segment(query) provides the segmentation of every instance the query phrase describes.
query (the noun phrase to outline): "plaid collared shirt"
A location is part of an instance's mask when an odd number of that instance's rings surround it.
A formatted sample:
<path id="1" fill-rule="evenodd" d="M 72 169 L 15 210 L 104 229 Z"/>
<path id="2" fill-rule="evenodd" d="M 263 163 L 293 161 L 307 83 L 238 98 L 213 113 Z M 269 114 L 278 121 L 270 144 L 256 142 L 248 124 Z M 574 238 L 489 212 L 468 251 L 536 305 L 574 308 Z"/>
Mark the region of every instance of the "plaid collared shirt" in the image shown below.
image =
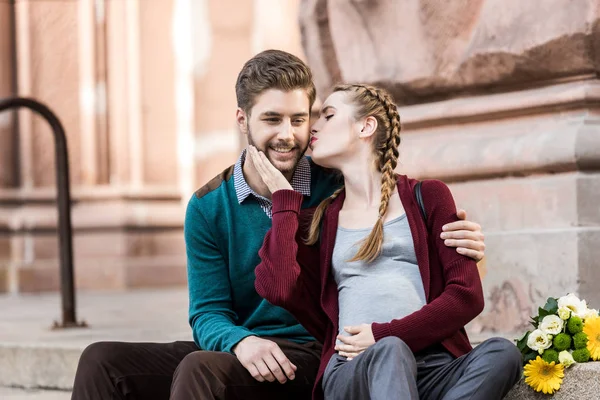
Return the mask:
<path id="1" fill-rule="evenodd" d="M 244 150 L 234 166 L 234 186 L 239 205 L 251 195 L 256 199 L 261 207 L 270 218 L 272 218 L 272 201 L 254 192 L 252 188 L 247 183 L 244 177 L 242 169 L 246 156 L 246 150 Z M 310 196 L 311 192 L 311 176 L 310 163 L 306 157 L 302 157 L 297 166 L 291 181 L 291 185 L 294 190 L 299 192 L 306 196 Z"/>

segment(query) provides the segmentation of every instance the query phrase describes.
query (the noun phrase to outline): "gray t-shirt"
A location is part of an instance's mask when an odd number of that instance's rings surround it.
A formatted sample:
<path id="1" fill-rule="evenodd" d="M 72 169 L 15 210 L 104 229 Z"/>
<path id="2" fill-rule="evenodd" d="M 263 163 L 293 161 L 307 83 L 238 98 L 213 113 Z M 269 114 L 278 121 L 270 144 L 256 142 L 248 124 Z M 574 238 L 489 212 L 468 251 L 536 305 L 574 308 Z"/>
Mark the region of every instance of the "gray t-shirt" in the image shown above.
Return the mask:
<path id="1" fill-rule="evenodd" d="M 382 323 L 402 318 L 420 309 L 426 304 L 425 293 L 415 254 L 413 241 L 406 214 L 384 224 L 384 242 L 381 255 L 372 263 L 368 264 L 362 261 L 348 262 L 356 253 L 362 241 L 369 235 L 371 228 L 363 229 L 347 229 L 338 227 L 332 259 L 332 271 L 338 288 L 339 304 L 339 334 L 349 336 L 344 327 L 376 322 Z"/>

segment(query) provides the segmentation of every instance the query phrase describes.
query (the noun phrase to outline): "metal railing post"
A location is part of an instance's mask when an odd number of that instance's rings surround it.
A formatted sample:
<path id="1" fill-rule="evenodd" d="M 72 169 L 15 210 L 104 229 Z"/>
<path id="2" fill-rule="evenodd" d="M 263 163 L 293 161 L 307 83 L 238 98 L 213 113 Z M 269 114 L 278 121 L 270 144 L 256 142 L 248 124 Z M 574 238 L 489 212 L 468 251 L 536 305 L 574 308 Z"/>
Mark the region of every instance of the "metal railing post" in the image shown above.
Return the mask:
<path id="1" fill-rule="evenodd" d="M 55 114 L 45 105 L 31 98 L 13 97 L 5 99 L 0 99 L 0 112 L 10 109 L 21 108 L 28 108 L 43 117 L 49 124 L 53 132 L 55 145 L 56 165 L 57 201 L 58 209 L 58 224 L 59 242 L 61 295 L 62 311 L 62 321 L 53 323 L 55 328 L 62 328 L 87 326 L 85 322 L 78 323 L 76 317 L 76 304 L 74 282 L 72 233 L 69 163 L 67 143 L 63 126 Z"/>

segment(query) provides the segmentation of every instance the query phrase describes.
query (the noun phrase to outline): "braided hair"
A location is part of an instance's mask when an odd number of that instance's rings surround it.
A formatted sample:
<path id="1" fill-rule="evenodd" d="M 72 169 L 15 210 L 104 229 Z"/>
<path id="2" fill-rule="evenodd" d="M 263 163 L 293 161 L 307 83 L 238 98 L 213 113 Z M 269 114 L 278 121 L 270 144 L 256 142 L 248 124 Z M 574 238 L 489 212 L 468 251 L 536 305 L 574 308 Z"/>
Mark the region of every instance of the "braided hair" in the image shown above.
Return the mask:
<path id="1" fill-rule="evenodd" d="M 351 100 L 356 107 L 355 119 L 358 120 L 370 116 L 375 117 L 378 123 L 373 142 L 376 159 L 376 169 L 382 173 L 381 192 L 381 199 L 378 218 L 370 234 L 362 243 L 356 255 L 350 261 L 356 261 L 363 260 L 370 263 L 380 255 L 383 242 L 383 224 L 391 196 L 397 183 L 397 177 L 395 173 L 399 154 L 398 148 L 400 143 L 400 118 L 397 108 L 390 95 L 385 90 L 368 85 L 359 84 L 337 85 L 332 91 L 336 92 L 340 91 L 347 92 L 351 95 Z M 322 201 L 315 211 L 309 230 L 307 244 L 315 244 L 318 240 L 321 222 L 326 209 L 337 196 L 344 190 L 343 186 L 326 199 Z"/>

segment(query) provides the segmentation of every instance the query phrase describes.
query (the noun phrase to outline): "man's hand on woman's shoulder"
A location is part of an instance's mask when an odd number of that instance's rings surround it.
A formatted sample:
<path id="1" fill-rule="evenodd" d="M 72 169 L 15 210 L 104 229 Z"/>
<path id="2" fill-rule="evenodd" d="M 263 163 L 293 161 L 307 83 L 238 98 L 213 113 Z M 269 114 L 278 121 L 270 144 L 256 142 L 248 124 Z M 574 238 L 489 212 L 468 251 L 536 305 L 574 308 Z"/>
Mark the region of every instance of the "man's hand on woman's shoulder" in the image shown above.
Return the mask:
<path id="1" fill-rule="evenodd" d="M 466 211 L 459 209 L 457 215 L 460 220 L 444 226 L 441 236 L 447 246 L 457 248 L 457 252 L 473 259 L 479 263 L 485 256 L 484 252 L 485 250 L 484 235 L 479 224 L 467 220 L 467 216 Z"/>

